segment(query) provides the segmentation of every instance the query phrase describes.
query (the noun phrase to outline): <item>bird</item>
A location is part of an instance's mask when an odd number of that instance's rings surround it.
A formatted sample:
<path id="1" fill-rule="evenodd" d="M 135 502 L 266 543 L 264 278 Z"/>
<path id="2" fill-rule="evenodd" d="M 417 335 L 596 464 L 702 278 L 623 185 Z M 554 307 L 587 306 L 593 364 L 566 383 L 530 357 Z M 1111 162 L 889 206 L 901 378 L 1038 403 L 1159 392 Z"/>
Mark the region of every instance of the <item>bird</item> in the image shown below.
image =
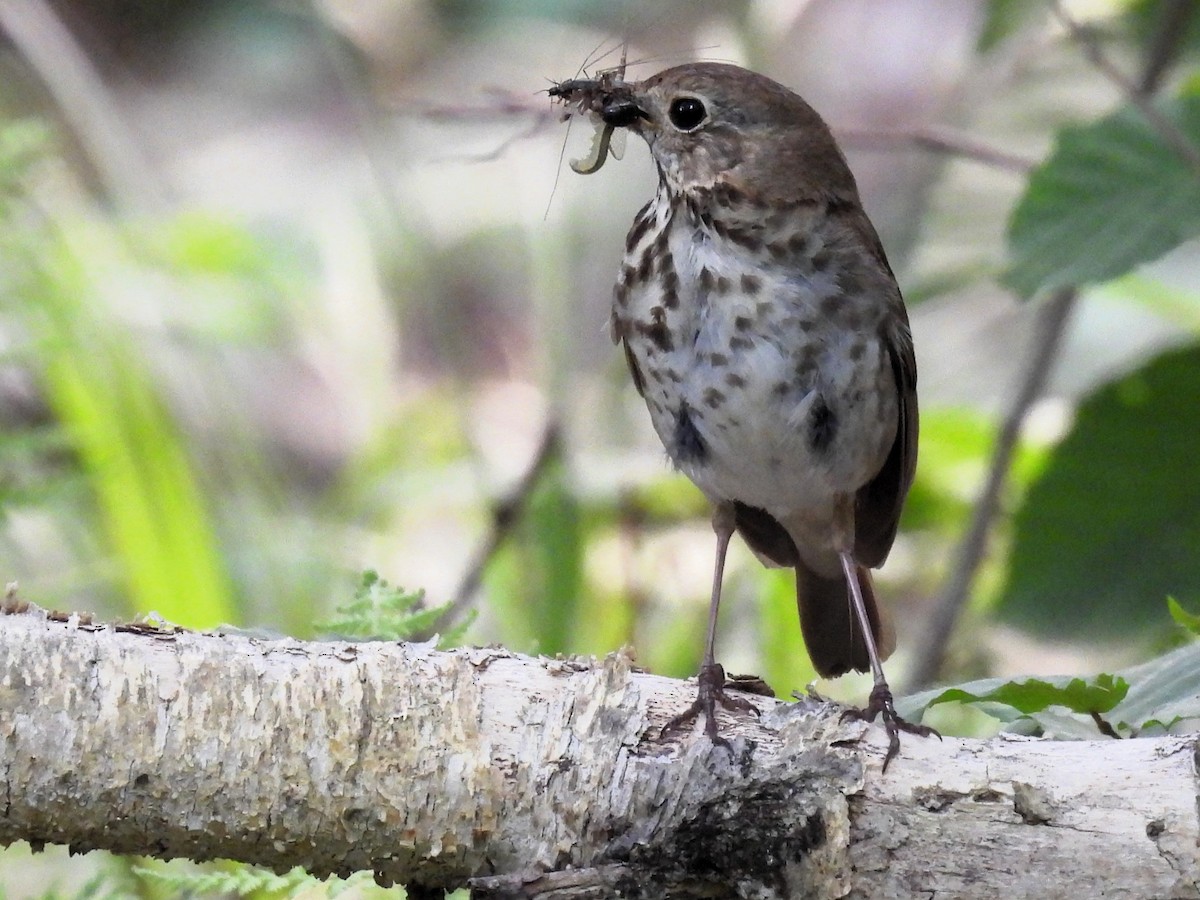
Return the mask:
<path id="1" fill-rule="evenodd" d="M 884 564 L 896 536 L 901 510 L 914 476 L 918 441 L 917 369 L 905 303 L 877 232 L 864 211 L 854 177 L 826 122 L 800 95 L 768 77 L 728 63 L 697 62 L 674 66 L 640 81 L 626 82 L 623 70 L 559 82 L 549 94 L 597 120 L 599 157 L 581 172 L 599 169 L 614 129 L 625 129 L 645 139 L 658 174 L 657 191 L 633 219 L 613 294 L 610 329 L 671 463 L 695 484 L 711 504 L 716 550 L 707 630 L 696 701 L 663 729 L 670 732 L 702 717 L 709 738 L 728 747 L 717 726 L 716 706 L 757 713 L 752 703 L 727 691 L 725 672 L 714 655 L 726 553 L 736 532 L 765 565 L 795 569 L 800 630 L 815 670 L 824 677 L 869 670 L 874 683 L 867 705 L 846 715 L 872 721 L 881 716 L 889 739 L 884 771 L 899 751 L 899 733 L 936 734 L 933 729 L 900 718 L 881 664 L 895 648 L 895 630 L 875 591 L 869 571 Z"/>

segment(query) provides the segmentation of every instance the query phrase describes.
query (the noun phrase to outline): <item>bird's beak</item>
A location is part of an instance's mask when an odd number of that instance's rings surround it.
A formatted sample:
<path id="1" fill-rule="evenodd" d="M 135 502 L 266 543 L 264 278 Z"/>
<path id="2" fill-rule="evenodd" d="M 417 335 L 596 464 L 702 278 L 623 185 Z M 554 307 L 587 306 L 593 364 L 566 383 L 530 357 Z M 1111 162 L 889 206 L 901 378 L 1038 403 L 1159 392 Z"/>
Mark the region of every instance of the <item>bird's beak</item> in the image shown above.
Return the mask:
<path id="1" fill-rule="evenodd" d="M 605 124 L 615 127 L 632 128 L 640 120 L 649 120 L 649 115 L 639 106 L 628 87 L 620 86 L 605 98 L 599 113 Z"/>

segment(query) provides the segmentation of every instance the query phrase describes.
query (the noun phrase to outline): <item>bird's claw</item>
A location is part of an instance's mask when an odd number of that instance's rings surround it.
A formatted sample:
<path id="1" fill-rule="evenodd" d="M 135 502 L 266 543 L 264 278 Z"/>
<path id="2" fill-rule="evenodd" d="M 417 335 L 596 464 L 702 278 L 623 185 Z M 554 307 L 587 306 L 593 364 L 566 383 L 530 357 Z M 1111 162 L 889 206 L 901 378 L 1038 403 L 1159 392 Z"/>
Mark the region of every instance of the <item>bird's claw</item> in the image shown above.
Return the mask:
<path id="1" fill-rule="evenodd" d="M 923 737 L 936 736 L 940 741 L 942 737 L 937 730 L 927 725 L 911 723 L 899 716 L 895 709 L 891 692 L 886 684 L 877 684 L 873 689 L 865 707 L 847 709 L 842 714 L 842 721 L 853 720 L 873 722 L 877 717 L 881 717 L 889 739 L 889 744 L 882 769 L 885 774 L 891 761 L 897 756 L 900 746 L 899 735 L 901 731 Z"/>
<path id="2" fill-rule="evenodd" d="M 749 712 L 758 717 L 760 711 L 751 702 L 741 697 L 732 696 L 725 690 L 726 676 L 723 667 L 716 662 L 702 666 L 697 676 L 698 692 L 695 701 L 683 712 L 666 723 L 660 731 L 660 739 L 703 716 L 705 733 L 712 742 L 733 754 L 733 750 L 728 740 L 719 735 L 715 708 L 719 705 L 727 710 Z"/>

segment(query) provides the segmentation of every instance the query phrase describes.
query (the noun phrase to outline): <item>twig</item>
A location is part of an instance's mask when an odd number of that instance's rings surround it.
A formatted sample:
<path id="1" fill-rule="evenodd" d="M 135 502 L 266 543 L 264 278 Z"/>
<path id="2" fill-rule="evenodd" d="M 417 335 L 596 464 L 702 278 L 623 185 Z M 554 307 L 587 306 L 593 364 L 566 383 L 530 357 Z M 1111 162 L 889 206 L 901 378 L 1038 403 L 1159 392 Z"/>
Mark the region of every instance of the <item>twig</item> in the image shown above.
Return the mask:
<path id="1" fill-rule="evenodd" d="M 1181 48 L 1191 19 L 1196 11 L 1196 0 L 1164 0 L 1162 14 L 1147 52 L 1147 60 L 1137 87 L 1137 94 L 1143 96 L 1153 95 L 1161 85 L 1163 76 Z"/>
<path id="2" fill-rule="evenodd" d="M 537 449 L 527 469 L 511 491 L 495 505 L 492 516 L 492 526 L 487 536 L 477 549 L 455 594 L 454 598 L 444 612 L 422 633 L 410 638 L 415 641 L 424 640 L 439 632 L 444 631 L 455 623 L 475 599 L 487 567 L 521 518 L 530 497 L 552 462 L 561 456 L 562 449 L 561 426 L 553 417 L 546 425 Z"/>
<path id="3" fill-rule="evenodd" d="M 143 159 L 138 147 L 129 137 L 116 103 L 89 59 L 45 0 L 0 0 L 0 27 L 48 90 L 105 187 L 112 201 L 143 209 L 162 204 L 162 192 L 154 180 L 152 167 Z"/>
<path id="4" fill-rule="evenodd" d="M 963 158 L 996 168 L 1026 174 L 1034 167 L 1035 161 L 990 146 L 966 134 L 942 127 L 925 127 L 908 130 L 890 130 L 855 128 L 839 128 L 834 131 L 844 145 L 875 149 L 891 150 L 898 145 L 911 145 L 930 152 Z"/>
<path id="5" fill-rule="evenodd" d="M 386 106 L 387 111 L 397 115 L 417 116 L 436 121 L 480 121 L 494 119 L 527 118 L 531 117 L 547 124 L 559 122 L 564 114 L 560 107 L 550 105 L 545 91 L 539 92 L 537 100 L 524 94 L 493 87 L 485 91 L 492 101 L 484 104 L 444 104 L 413 100 L 398 102 Z"/>
<path id="6" fill-rule="evenodd" d="M 1035 166 L 1033 160 L 993 147 L 967 134 L 947 128 L 930 126 L 907 129 L 834 128 L 835 132 L 843 144 L 871 149 L 890 150 L 898 146 L 913 146 L 926 151 L 965 159 L 1008 171 L 1024 174 Z M 545 106 L 519 94 L 498 89 L 490 89 L 495 102 L 487 104 L 435 104 L 409 101 L 391 108 L 393 114 L 423 117 L 435 121 L 481 121 L 515 118 L 533 119 L 530 128 L 505 141 L 504 148 L 519 140 L 534 136 L 541 129 L 558 125 L 569 112 L 559 107 Z M 496 154 L 487 154 L 483 159 L 493 159 Z"/>
<path id="7" fill-rule="evenodd" d="M 908 690 L 918 689 L 933 682 L 938 676 L 949 639 L 985 554 L 992 526 L 1000 509 L 1001 495 L 1011 467 L 1020 433 L 1028 412 L 1040 394 L 1056 359 L 1070 313 L 1076 302 L 1078 291 L 1073 285 L 1057 290 L 1046 302 L 1039 318 L 1034 347 L 1020 381 L 1018 393 L 997 437 L 985 485 L 975 507 L 967 533 L 958 549 L 953 567 L 943 591 L 936 599 L 921 632 L 920 641 L 915 653 L 916 665 L 908 677 Z"/>
<path id="8" fill-rule="evenodd" d="M 1092 64 L 1124 93 L 1129 101 L 1142 115 L 1146 121 L 1173 150 L 1194 169 L 1200 172 L 1200 149 L 1166 116 L 1155 106 L 1150 95 L 1143 92 L 1141 85 L 1146 83 L 1148 79 L 1144 77 L 1135 81 L 1124 74 L 1111 62 L 1091 33 L 1077 22 L 1062 8 L 1061 3 L 1056 0 L 1052 5 L 1055 14 L 1067 29 L 1073 39 L 1078 42 L 1084 54 Z M 1152 72 L 1162 58 L 1162 68 L 1169 64 L 1170 56 L 1149 58 L 1145 68 L 1146 72 Z M 1172 53 L 1175 45 L 1168 43 L 1158 48 L 1161 53 Z M 1162 72 L 1155 74 L 1156 80 L 1161 80 Z M 1197 3 L 1193 0 L 1190 6 L 1195 7 Z"/>
<path id="9" fill-rule="evenodd" d="M 1016 441 L 1029 410 L 1040 393 L 1057 355 L 1070 313 L 1077 299 L 1078 289 L 1068 285 L 1052 295 L 1043 309 L 1035 346 L 1012 407 L 1002 426 L 993 454 L 987 480 L 943 591 L 935 600 L 915 655 L 915 667 L 908 679 L 910 690 L 928 685 L 938 677 L 948 642 L 984 557 L 991 528 L 1000 508 L 1000 498 L 1014 455 Z M 1080 36 L 1086 47 L 1090 46 L 1097 52 L 1100 68 L 1106 66 L 1133 102 L 1157 112 L 1150 102 L 1149 91 L 1159 84 L 1181 47 L 1180 41 L 1157 38 L 1153 43 L 1137 86 L 1114 69 L 1087 36 Z M 1170 28 L 1182 33 L 1199 6 L 1194 0 L 1186 0 L 1181 4 L 1172 4 L 1165 9 L 1160 31 Z M 1075 35 L 1080 35 L 1082 29 L 1065 15 L 1056 1 L 1055 9 Z M 1188 15 L 1182 17 L 1177 6 L 1184 7 Z M 1182 138 L 1193 153 L 1194 148 Z"/>

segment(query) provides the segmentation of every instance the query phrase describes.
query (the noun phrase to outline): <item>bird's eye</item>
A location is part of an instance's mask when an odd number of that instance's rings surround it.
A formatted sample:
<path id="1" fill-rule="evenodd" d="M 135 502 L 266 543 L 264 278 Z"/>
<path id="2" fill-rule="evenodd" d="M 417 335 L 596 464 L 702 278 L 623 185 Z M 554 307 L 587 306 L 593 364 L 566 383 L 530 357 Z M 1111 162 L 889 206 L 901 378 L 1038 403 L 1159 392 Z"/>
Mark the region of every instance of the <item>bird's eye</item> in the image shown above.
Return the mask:
<path id="1" fill-rule="evenodd" d="M 672 101 L 668 113 L 671 123 L 681 131 L 688 132 L 695 130 L 705 120 L 707 113 L 705 106 L 699 99 L 692 97 L 681 97 Z"/>

